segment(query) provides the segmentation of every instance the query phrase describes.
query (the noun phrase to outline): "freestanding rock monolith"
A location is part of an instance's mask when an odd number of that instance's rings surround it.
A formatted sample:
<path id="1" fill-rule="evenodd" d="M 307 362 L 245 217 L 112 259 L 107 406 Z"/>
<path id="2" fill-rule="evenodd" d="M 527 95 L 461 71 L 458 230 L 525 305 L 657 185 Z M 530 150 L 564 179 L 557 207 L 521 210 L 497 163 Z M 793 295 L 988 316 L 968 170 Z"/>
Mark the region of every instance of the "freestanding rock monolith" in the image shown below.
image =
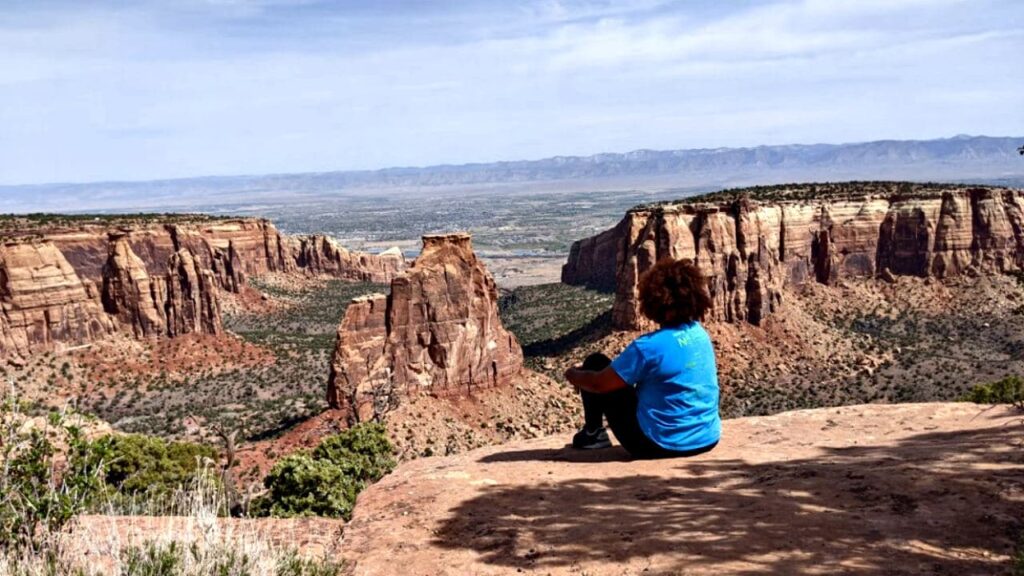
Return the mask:
<path id="1" fill-rule="evenodd" d="M 339 328 L 328 387 L 328 400 L 332 407 L 348 411 L 350 421 L 359 422 L 382 416 L 399 402 L 402 396 L 421 390 L 440 396 L 472 394 L 476 390 L 509 384 L 520 373 L 523 358 L 520 346 L 514 336 L 503 327 L 498 314 L 498 296 L 495 281 L 475 254 L 468 234 L 425 235 L 421 254 L 407 272 L 392 279 L 390 294 L 359 298 L 350 305 Z"/>

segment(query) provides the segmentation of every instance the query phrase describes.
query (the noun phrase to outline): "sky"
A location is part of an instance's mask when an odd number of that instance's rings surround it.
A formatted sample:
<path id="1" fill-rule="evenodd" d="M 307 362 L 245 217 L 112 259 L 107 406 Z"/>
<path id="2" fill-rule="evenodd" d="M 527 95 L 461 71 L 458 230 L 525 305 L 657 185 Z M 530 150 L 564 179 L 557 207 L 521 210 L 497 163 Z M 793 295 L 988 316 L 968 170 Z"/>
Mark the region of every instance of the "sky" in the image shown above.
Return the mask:
<path id="1" fill-rule="evenodd" d="M 524 159 L 648 149 L 667 149 L 948 137 L 961 133 L 1006 136 L 1024 135 L 1024 3 L 1020 0 L 883 0 L 675 1 L 496 0 L 432 2 L 407 0 L 327 1 L 305 0 L 0 0 L 0 184 L 137 180 L 194 176 L 328 171 Z"/>

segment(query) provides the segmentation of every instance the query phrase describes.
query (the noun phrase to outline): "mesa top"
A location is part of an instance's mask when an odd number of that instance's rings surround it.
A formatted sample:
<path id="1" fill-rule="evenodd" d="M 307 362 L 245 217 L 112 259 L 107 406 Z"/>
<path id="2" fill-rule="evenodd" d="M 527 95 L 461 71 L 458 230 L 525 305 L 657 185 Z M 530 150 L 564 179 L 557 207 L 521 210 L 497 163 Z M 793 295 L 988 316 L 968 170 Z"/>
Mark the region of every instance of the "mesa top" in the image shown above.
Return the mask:
<path id="1" fill-rule="evenodd" d="M 719 390 L 715 357 L 711 339 L 699 322 L 692 322 L 676 327 L 664 328 L 637 338 L 612 362 L 611 367 L 627 383 L 636 388 L 638 400 L 637 417 L 641 430 L 655 443 L 668 450 L 683 451 L 702 448 L 720 440 L 721 424 L 718 408 Z"/>

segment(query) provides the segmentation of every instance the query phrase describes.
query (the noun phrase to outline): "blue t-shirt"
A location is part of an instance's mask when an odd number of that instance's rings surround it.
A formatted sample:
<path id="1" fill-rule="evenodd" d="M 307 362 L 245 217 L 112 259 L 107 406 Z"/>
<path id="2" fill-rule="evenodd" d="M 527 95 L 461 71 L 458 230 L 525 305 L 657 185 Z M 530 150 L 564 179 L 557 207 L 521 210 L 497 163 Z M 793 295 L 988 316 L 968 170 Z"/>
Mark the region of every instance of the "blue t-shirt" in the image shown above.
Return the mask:
<path id="1" fill-rule="evenodd" d="M 710 337 L 700 323 L 692 322 L 676 327 L 664 328 L 637 338 L 612 362 L 612 368 L 627 383 L 636 388 L 638 399 L 637 416 L 641 430 L 654 442 L 666 449 L 681 451 L 702 448 L 720 440 L 721 426 L 718 408 L 719 390 L 714 352 Z"/>

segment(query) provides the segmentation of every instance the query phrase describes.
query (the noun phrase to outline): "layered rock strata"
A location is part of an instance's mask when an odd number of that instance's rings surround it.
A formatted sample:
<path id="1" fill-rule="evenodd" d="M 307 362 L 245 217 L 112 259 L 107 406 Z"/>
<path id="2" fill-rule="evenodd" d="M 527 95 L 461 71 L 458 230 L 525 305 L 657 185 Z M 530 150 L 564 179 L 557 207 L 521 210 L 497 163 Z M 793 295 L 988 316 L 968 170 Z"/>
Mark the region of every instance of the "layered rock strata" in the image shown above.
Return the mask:
<path id="1" fill-rule="evenodd" d="M 398 248 L 392 248 L 378 254 L 352 252 L 341 246 L 332 239 L 321 234 L 294 239 L 294 262 L 300 268 L 314 273 L 345 279 L 364 282 L 387 283 L 405 268 L 404 256 Z"/>
<path id="2" fill-rule="evenodd" d="M 28 244 L 0 245 L 0 354 L 8 353 L 23 356 L 61 342 L 87 342 L 111 334 L 114 330 L 114 323 L 101 306 L 98 291 L 94 283 L 79 276 L 51 241 Z"/>
<path id="3" fill-rule="evenodd" d="M 845 278 L 908 275 L 939 278 L 1020 270 L 1024 264 L 1024 197 L 1019 190 L 991 187 L 929 186 L 900 183 L 852 183 L 843 186 L 841 195 L 828 185 L 818 185 L 820 193 L 811 193 L 808 186 L 779 187 L 735 192 L 656 206 L 635 208 L 614 228 L 598 236 L 575 243 L 563 273 L 563 283 L 615 288 L 613 323 L 619 329 L 649 329 L 652 325 L 640 314 L 637 290 L 638 278 L 661 258 L 694 260 L 706 274 L 714 303 L 713 320 L 758 324 L 781 304 L 784 288 L 812 281 L 831 285 Z"/>
<path id="4" fill-rule="evenodd" d="M 167 336 L 171 337 L 188 333 L 220 334 L 222 328 L 216 278 L 210 270 L 204 269 L 188 249 L 182 249 L 169 256 L 166 274 L 150 277 L 145 264 L 132 250 L 126 238 L 114 241 L 103 277 L 102 301 L 105 310 L 112 315 L 137 338 Z"/>
<path id="5" fill-rule="evenodd" d="M 422 252 L 409 269 L 392 280 L 390 294 L 365 297 L 355 300 L 348 308 L 340 326 L 328 386 L 328 401 L 331 406 L 346 411 L 352 423 L 381 417 L 397 405 L 403 395 L 424 391 L 441 396 L 470 394 L 479 389 L 508 385 L 520 372 L 523 359 L 520 347 L 514 336 L 503 327 L 498 314 L 498 296 L 495 281 L 473 252 L 470 235 L 465 234 L 424 236 Z"/>
<path id="6" fill-rule="evenodd" d="M 41 350 L 85 344 L 119 331 L 137 338 L 171 337 L 189 333 L 219 334 L 222 330 L 218 291 L 240 292 L 250 277 L 273 273 L 298 274 L 386 284 L 406 266 L 401 252 L 390 251 L 377 255 L 350 252 L 323 236 L 289 237 L 280 233 L 269 221 L 256 219 L 160 220 L 134 221 L 128 218 L 123 221 L 35 226 L 20 231 L 8 226 L 0 235 L 0 357 L 29 355 Z"/>

